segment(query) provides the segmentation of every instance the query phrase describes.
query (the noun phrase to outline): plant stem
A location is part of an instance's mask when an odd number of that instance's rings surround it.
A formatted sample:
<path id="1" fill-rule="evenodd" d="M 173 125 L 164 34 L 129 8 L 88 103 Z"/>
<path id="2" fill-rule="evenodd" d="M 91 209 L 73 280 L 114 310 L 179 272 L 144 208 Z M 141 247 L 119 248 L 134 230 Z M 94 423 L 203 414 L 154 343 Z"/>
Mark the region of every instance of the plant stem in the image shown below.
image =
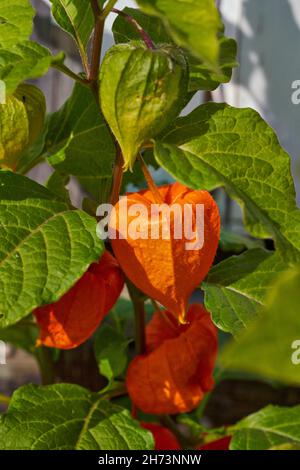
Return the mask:
<path id="1" fill-rule="evenodd" d="M 146 353 L 146 343 L 145 320 L 145 313 L 144 300 L 139 290 L 129 281 L 126 282 L 130 297 L 133 303 L 135 315 L 135 340 L 136 354 L 139 355 Z"/>
<path id="2" fill-rule="evenodd" d="M 100 65 L 102 44 L 104 28 L 104 24 L 105 20 L 102 16 L 102 13 L 98 5 L 98 0 L 91 0 L 91 3 L 94 15 L 95 21 L 94 35 L 93 37 L 92 54 L 91 63 L 89 77 L 93 91 L 98 94 L 98 77 Z"/>
<path id="3" fill-rule="evenodd" d="M 153 195 L 154 199 L 157 204 L 163 204 L 164 202 L 162 197 L 150 173 L 141 155 L 139 155 L 138 158 L 139 162 L 140 162 L 143 173 L 149 189 Z"/>
<path id="4" fill-rule="evenodd" d="M 115 8 L 110 9 L 112 12 L 117 14 L 122 17 L 135 28 L 140 35 L 142 39 L 146 45 L 148 49 L 154 50 L 155 48 L 154 44 L 151 38 L 148 34 L 132 16 L 122 11 Z"/>
<path id="5" fill-rule="evenodd" d="M 90 83 L 88 79 L 85 79 L 73 72 L 73 71 L 63 64 L 57 64 L 53 63 L 51 67 L 58 70 L 71 78 L 76 81 L 80 83 L 85 86 L 89 86 Z"/>
<path id="6" fill-rule="evenodd" d="M 123 178 L 123 169 L 124 161 L 122 153 L 120 148 L 118 144 L 116 142 L 116 159 L 114 168 L 113 179 L 111 196 L 110 201 L 111 204 L 114 205 L 118 202 L 120 192 L 122 184 Z"/>
<path id="7" fill-rule="evenodd" d="M 51 355 L 51 351 L 47 348 L 43 346 L 36 347 L 35 354 L 39 365 L 40 371 L 42 384 L 45 385 L 53 384 L 55 380 L 54 379 L 55 375 L 54 372 L 54 368 L 53 361 Z"/>

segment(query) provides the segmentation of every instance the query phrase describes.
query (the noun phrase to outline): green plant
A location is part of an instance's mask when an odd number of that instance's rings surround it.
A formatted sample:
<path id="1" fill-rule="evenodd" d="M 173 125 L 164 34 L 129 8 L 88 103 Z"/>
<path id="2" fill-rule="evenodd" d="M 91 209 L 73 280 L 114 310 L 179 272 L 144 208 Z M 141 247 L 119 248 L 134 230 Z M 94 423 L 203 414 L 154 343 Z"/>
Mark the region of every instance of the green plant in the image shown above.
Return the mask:
<path id="1" fill-rule="evenodd" d="M 10 397 L 0 396 L 0 401 L 9 405 L 0 422 L 0 449 L 126 449 L 201 448 L 206 446 L 244 450 L 300 447 L 299 406 L 288 408 L 270 406 L 225 429 L 205 429 L 200 422 L 214 384 L 233 371 L 251 372 L 257 378 L 287 385 L 300 385 L 299 366 L 291 358 L 300 335 L 299 303 L 300 213 L 296 205 L 289 157 L 280 145 L 274 132 L 256 111 L 212 103 L 203 104 L 182 118 L 179 114 L 198 90 L 210 91 L 229 81 L 236 62 L 236 42 L 224 35 L 222 22 L 214 0 L 137 0 L 139 9 L 116 10 L 114 0 L 52 0 L 52 12 L 59 26 L 73 37 L 82 60 L 82 73 L 76 74 L 66 66 L 64 52 L 54 57 L 45 47 L 30 40 L 34 12 L 28 0 L 0 0 L 0 79 L 6 90 L 6 103 L 0 105 L 0 338 L 30 352 L 39 362 L 43 386 L 24 385 Z M 197 270 L 200 251 L 196 248 L 183 260 L 182 245 L 172 239 L 161 272 L 158 268 L 164 256 L 159 243 L 131 242 L 119 251 L 117 240 L 103 241 L 97 234 L 97 206 L 103 203 L 117 204 L 128 183 L 143 187 L 146 181 L 149 191 L 131 194 L 131 201 L 171 205 L 180 197 L 190 203 L 195 217 L 195 203 L 202 199 L 211 218 L 205 227 L 206 243 L 201 253 L 209 259 Z M 91 335 L 98 367 L 104 386 L 95 392 L 78 385 L 55 383 L 57 355 L 86 341 Z M 248 238 L 222 232 L 219 247 L 229 246 L 236 255 L 210 267 L 219 239 L 219 213 L 207 191 L 221 188 L 242 207 Z M 44 118 L 45 104 L 41 91 L 23 82 L 44 75 L 51 66 L 74 79 L 74 91 L 60 110 Z M 110 12 L 117 15 L 112 29 L 116 44 L 107 53 L 100 66 L 104 24 Z M 25 174 L 43 160 L 55 169 L 45 186 L 33 182 Z M 72 175 L 88 195 L 81 208 L 72 207 L 67 186 Z M 180 183 L 157 188 L 146 166 L 163 168 Z M 212 372 L 216 358 L 216 328 L 234 336 L 219 353 L 213 381 Z M 196 286 L 204 292 L 204 306 L 187 307 L 187 296 Z M 123 284 L 120 266 L 127 275 L 126 282 L 130 300 L 117 299 Z M 101 268 L 112 247 L 118 260 Z M 137 358 L 129 361 L 133 328 Z M 274 240 L 274 251 L 265 249 L 263 239 Z M 155 403 L 149 397 L 152 386 L 159 395 Z M 157 301 L 172 307 L 172 312 L 163 311 Z M 146 315 L 153 316 L 146 329 Z M 142 224 L 149 223 L 147 211 Z"/>

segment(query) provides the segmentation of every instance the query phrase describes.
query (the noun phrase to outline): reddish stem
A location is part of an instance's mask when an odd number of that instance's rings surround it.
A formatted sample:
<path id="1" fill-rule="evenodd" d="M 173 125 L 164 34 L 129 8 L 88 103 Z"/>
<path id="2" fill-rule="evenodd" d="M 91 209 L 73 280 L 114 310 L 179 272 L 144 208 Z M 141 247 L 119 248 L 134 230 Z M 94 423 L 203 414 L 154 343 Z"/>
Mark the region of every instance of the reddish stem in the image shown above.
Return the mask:
<path id="1" fill-rule="evenodd" d="M 148 34 L 139 24 L 131 15 L 127 14 L 124 12 L 113 7 L 111 11 L 121 16 L 129 23 L 135 28 L 140 35 L 146 45 L 148 49 L 154 50 L 155 48 L 154 44 L 151 38 Z"/>

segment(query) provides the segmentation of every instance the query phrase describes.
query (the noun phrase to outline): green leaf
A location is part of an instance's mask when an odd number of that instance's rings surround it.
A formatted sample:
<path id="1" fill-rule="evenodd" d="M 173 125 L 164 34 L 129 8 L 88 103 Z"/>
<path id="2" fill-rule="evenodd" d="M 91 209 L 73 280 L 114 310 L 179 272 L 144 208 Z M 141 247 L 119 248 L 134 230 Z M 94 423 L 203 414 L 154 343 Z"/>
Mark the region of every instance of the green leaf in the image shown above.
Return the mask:
<path id="1" fill-rule="evenodd" d="M 221 228 L 220 242 L 219 245 L 221 250 L 225 253 L 230 253 L 239 254 L 247 249 L 262 248 L 264 247 L 264 242 L 261 240 L 254 239 L 247 236 L 231 232 L 225 229 Z"/>
<path id="2" fill-rule="evenodd" d="M 48 157 L 48 161 L 57 171 L 77 177 L 83 188 L 91 194 L 98 201 L 106 202 L 107 196 L 111 186 L 112 170 L 115 159 L 115 146 L 96 102 L 90 90 L 77 83 L 71 96 L 61 109 L 51 115 L 48 120 L 48 130 L 45 139 L 44 155 Z"/>
<path id="3" fill-rule="evenodd" d="M 94 25 L 94 18 L 90 0 L 51 0 L 52 4 L 52 13 L 59 26 L 71 35 L 75 40 L 79 47 L 80 51 L 83 55 L 90 38 Z"/>
<path id="4" fill-rule="evenodd" d="M 199 90 L 214 90 L 222 83 L 226 83 L 230 81 L 232 74 L 232 69 L 238 65 L 236 61 L 237 47 L 235 40 L 220 34 L 218 38 L 220 51 L 218 61 L 218 71 L 213 71 L 202 61 L 196 58 L 186 50 L 185 52 L 189 65 L 189 91 L 192 92 Z M 173 40 L 167 31 L 162 21 L 157 17 L 148 16 L 137 9 L 129 8 L 125 8 L 123 11 L 134 18 L 139 24 L 149 35 L 156 44 L 167 43 L 173 43 Z M 114 38 L 116 43 L 122 43 L 140 39 L 138 31 L 127 21 L 121 16 L 117 16 L 112 28 Z"/>
<path id="5" fill-rule="evenodd" d="M 140 427 L 138 422 L 132 419 L 129 412 L 118 406 L 111 404 L 98 394 L 89 391 L 77 385 L 59 384 L 43 387 L 33 385 L 23 386 L 14 393 L 7 412 L 0 421 L 0 450 L 7 450 L 17 449 L 22 450 L 145 450 L 153 448 L 153 438 L 151 434 Z"/>
<path id="6" fill-rule="evenodd" d="M 222 25 L 218 11 L 214 0 L 191 0 L 187 1 L 179 0 L 138 0 L 137 2 L 140 7 L 145 13 L 159 17 L 164 23 L 167 29 L 176 43 L 180 46 L 188 49 L 197 57 L 210 66 L 215 69 L 217 66 L 219 54 L 218 32 L 222 29 Z"/>
<path id="7" fill-rule="evenodd" d="M 172 122 L 181 110 L 187 89 L 187 75 L 186 62 L 179 49 L 169 46 L 153 50 L 148 50 L 143 43 L 134 42 L 129 44 L 122 44 L 115 46 L 108 51 L 101 66 L 100 79 L 100 103 L 104 116 L 120 145 L 124 158 L 126 169 L 132 168 L 137 155 L 144 143 L 157 135 Z"/>
<path id="8" fill-rule="evenodd" d="M 219 36 L 219 48 L 218 71 L 212 71 L 205 63 L 194 58 L 190 54 L 189 59 L 189 68 L 190 74 L 189 87 L 189 91 L 208 90 L 214 90 L 222 83 L 227 83 L 231 80 L 232 74 L 232 69 L 238 66 L 238 63 L 236 59 L 237 53 L 237 44 L 235 40 L 222 35 Z"/>
<path id="9" fill-rule="evenodd" d="M 230 333 L 236 335 L 246 328 L 256 315 L 265 301 L 266 296 L 274 279 L 286 269 L 286 265 L 278 255 L 259 248 L 247 251 L 239 256 L 233 256 L 213 267 L 210 272 L 205 282 L 201 286 L 205 293 L 205 304 L 207 309 L 211 312 L 213 320 L 218 327 L 222 330 Z"/>
<path id="10" fill-rule="evenodd" d="M 8 49 L 0 48 L 0 79 L 5 83 L 7 96 L 8 95 L 12 94 L 20 83 L 26 80 L 35 79 L 45 74 L 53 61 L 63 60 L 63 55 L 60 55 L 53 57 L 48 49 L 41 45 L 33 41 L 27 40 L 12 46 Z"/>
<path id="11" fill-rule="evenodd" d="M 62 201 L 45 188 L 25 177 L 11 172 L 1 171 L 0 176 L 0 294 L 0 327 L 4 327 L 14 323 L 31 312 L 35 307 L 56 301 L 81 277 L 91 263 L 98 260 L 103 250 L 103 242 L 96 236 L 96 220 L 79 210 L 73 210 L 69 205 Z"/>
<path id="12" fill-rule="evenodd" d="M 69 204 L 71 204 L 69 192 L 66 188 L 66 187 L 70 180 L 69 176 L 64 174 L 57 171 L 54 171 L 48 180 L 46 186 L 52 193 L 57 195 L 58 197 L 64 201 Z"/>
<path id="13" fill-rule="evenodd" d="M 274 237 L 283 257 L 293 261 L 300 258 L 300 211 L 296 208 L 294 183 L 290 171 L 290 158 L 280 145 L 277 136 L 257 112 L 251 109 L 237 109 L 224 104 L 209 103 L 199 107 L 186 117 L 177 119 L 173 130 L 166 135 L 163 142 L 156 142 L 155 155 L 158 163 L 179 181 L 192 188 L 210 190 L 223 186 L 230 196 L 238 202 L 244 210 L 246 227 L 252 235 L 261 238 Z"/>
<path id="14" fill-rule="evenodd" d="M 95 334 L 94 339 L 94 349 L 97 363 L 98 363 L 100 374 L 107 378 L 109 382 L 118 377 L 125 371 L 127 365 L 128 359 L 127 357 L 128 341 L 123 335 L 110 325 L 102 325 Z"/>
<path id="15" fill-rule="evenodd" d="M 299 315 L 300 293 L 299 287 L 300 283 L 300 271 L 299 266 L 283 274 L 269 294 L 265 308 L 261 310 L 259 317 L 249 327 L 245 333 L 240 336 L 237 342 L 231 342 L 225 348 L 222 354 L 221 359 L 223 366 L 229 369 L 254 373 L 273 380 L 288 384 L 300 384 L 300 367 L 293 358 L 297 356 L 297 341 L 300 341 L 300 319 Z"/>
<path id="16" fill-rule="evenodd" d="M 272 406 L 267 407 L 251 415 L 244 419 L 234 427 L 234 434 L 230 446 L 230 450 L 267 450 L 279 445 L 291 443 L 289 444 L 300 445 L 300 406 L 296 406 L 291 408 Z"/>
<path id="17" fill-rule="evenodd" d="M 19 162 L 22 155 L 38 138 L 41 133 L 43 127 L 46 107 L 45 98 L 43 94 L 38 88 L 33 85 L 25 84 L 21 84 L 13 95 L 8 97 L 5 104 L 0 104 L 0 167 L 9 168 L 13 170 L 17 170 L 19 166 Z"/>
<path id="18" fill-rule="evenodd" d="M 0 52 L 2 48 L 7 49 L 24 40 L 28 39 L 32 32 L 34 11 L 29 0 L 0 0 Z M 1 58 L 1 51 L 0 56 Z"/>

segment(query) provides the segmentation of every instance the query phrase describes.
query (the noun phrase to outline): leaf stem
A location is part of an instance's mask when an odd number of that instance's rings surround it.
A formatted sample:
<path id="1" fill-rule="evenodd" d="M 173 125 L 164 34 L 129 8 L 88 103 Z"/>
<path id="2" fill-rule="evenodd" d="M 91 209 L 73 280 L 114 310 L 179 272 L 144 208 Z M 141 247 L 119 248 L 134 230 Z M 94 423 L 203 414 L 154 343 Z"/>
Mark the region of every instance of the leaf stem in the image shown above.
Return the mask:
<path id="1" fill-rule="evenodd" d="M 140 291 L 128 280 L 126 282 L 130 297 L 132 301 L 134 307 L 135 319 L 135 340 L 136 354 L 139 355 L 146 353 L 146 342 L 145 319 L 146 315 L 145 312 L 144 299 Z"/>
<path id="2" fill-rule="evenodd" d="M 138 159 L 141 165 L 141 168 L 143 172 L 146 181 L 149 189 L 153 195 L 154 199 L 157 204 L 162 204 L 164 203 L 163 198 L 160 193 L 149 171 L 147 166 L 144 161 L 141 155 L 139 153 Z"/>
<path id="3" fill-rule="evenodd" d="M 136 29 L 139 34 L 146 45 L 148 49 L 153 50 L 155 49 L 155 46 L 151 38 L 148 34 L 132 16 L 122 11 L 115 8 L 110 9 L 112 12 L 117 14 L 122 17 Z"/>
<path id="4" fill-rule="evenodd" d="M 85 86 L 89 86 L 90 83 L 88 79 L 85 79 L 73 72 L 73 71 L 63 64 L 54 63 L 50 66 L 53 68 L 58 70 L 74 80 L 80 83 Z"/>

